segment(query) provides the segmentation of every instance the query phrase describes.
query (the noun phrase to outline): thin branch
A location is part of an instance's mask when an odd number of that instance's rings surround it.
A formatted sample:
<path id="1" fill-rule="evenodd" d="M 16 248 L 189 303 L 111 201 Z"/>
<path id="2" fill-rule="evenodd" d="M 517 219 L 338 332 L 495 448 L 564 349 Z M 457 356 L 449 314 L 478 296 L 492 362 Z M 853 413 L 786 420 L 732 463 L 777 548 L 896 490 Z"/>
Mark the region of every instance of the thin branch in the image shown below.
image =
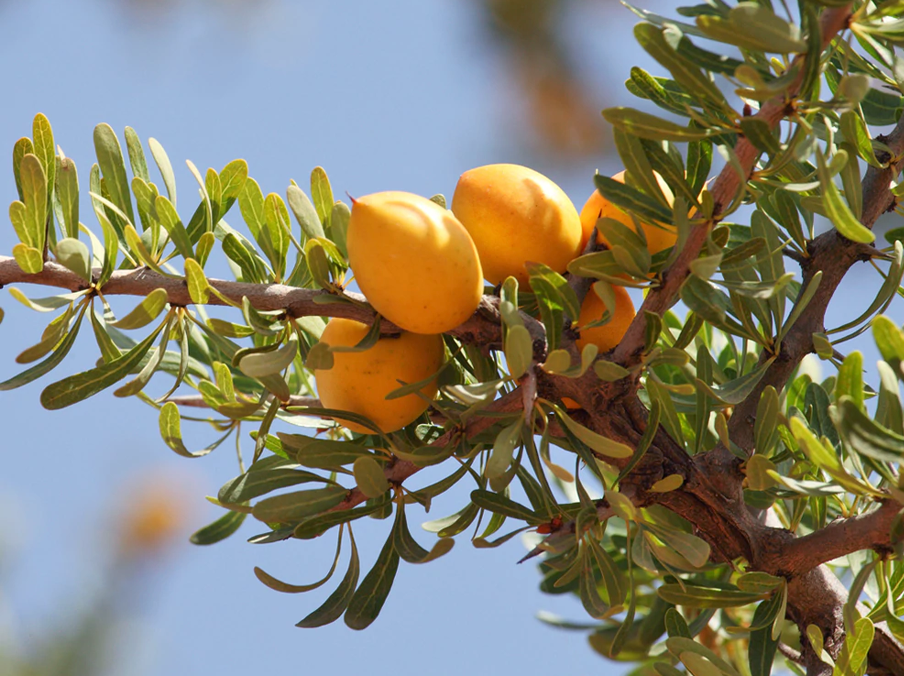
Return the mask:
<path id="1" fill-rule="evenodd" d="M 446 446 L 462 438 L 468 439 L 484 431 L 497 422 L 498 418 L 492 415 L 482 415 L 478 413 L 466 423 L 464 429 L 456 427 L 448 431 L 430 445 L 440 447 Z M 407 460 L 398 459 L 385 468 L 384 475 L 391 484 L 399 485 L 423 468 Z M 483 412 L 488 414 L 495 413 L 513 412 L 521 409 L 523 402 L 523 394 L 520 388 L 516 388 L 491 403 Z M 350 490 L 345 499 L 330 511 L 349 510 L 368 499 L 357 487 Z"/>
<path id="2" fill-rule="evenodd" d="M 345 295 L 357 303 L 342 302 L 339 297 L 326 291 L 293 287 L 280 284 L 260 284 L 229 281 L 209 278 L 207 282 L 232 303 L 240 304 L 245 297 L 257 311 L 282 311 L 293 317 L 312 316 L 347 318 L 369 324 L 374 323 L 375 315 L 363 295 L 346 291 Z M 173 305 L 186 306 L 193 304 L 184 278 L 164 276 L 145 268 L 116 271 L 100 290 L 106 296 L 122 295 L 133 296 L 146 296 L 154 290 L 160 288 L 166 291 L 169 303 Z M 77 291 L 90 288 L 83 278 L 57 263 L 50 261 L 45 263 L 42 272 L 35 274 L 25 273 L 12 257 L 0 256 L 0 287 L 15 283 L 43 285 Z M 447 332 L 464 342 L 486 346 L 498 346 L 501 342 L 501 319 L 499 313 L 499 297 L 483 296 L 475 313 L 461 325 Z M 535 318 L 522 312 L 521 316 L 535 344 L 545 344 L 545 326 Z M 384 318 L 380 325 L 382 334 L 397 334 L 401 329 Z M 211 294 L 207 304 L 214 306 L 226 306 L 225 302 Z M 94 279 L 99 275 L 100 269 L 94 269 Z M 332 299 L 337 302 L 321 302 Z"/>
<path id="3" fill-rule="evenodd" d="M 753 424 L 761 394 L 770 385 L 780 392 L 804 356 L 814 351 L 812 340 L 813 333 L 824 331 L 825 312 L 839 285 L 850 268 L 858 261 L 867 260 L 875 250 L 870 246 L 849 241 L 833 229 L 810 241 L 807 258 L 802 263 L 803 280 L 801 286 L 802 292 L 818 272 L 822 277 L 815 295 L 784 338 L 777 357 L 764 376 L 742 403 L 737 406 L 729 423 L 729 435 L 733 442 L 749 453 L 753 453 Z M 865 176 L 862 189 L 863 201 L 862 224 L 871 229 L 879 217 L 895 204 L 895 198 L 890 189 L 890 184 L 900 170 L 903 162 L 900 156 L 904 151 L 904 118 L 884 140 L 895 156 L 887 158 L 888 165 L 883 168 L 870 167 Z M 759 362 L 764 364 L 772 355 L 764 351 Z M 720 448 L 721 460 L 728 460 L 730 453 Z"/>
<path id="4" fill-rule="evenodd" d="M 626 366 L 637 363 L 644 342 L 645 326 L 645 311 L 662 315 L 677 302 L 678 294 L 689 274 L 691 264 L 699 255 L 711 229 L 723 217 L 726 206 L 730 204 L 741 188 L 741 182 L 750 176 L 762 152 L 747 138 L 740 136 L 734 151 L 744 175 L 743 179 L 731 164 L 726 164 L 711 188 L 714 205 L 713 216 L 703 224 L 693 227 L 679 255 L 669 268 L 663 272 L 661 285 L 649 292 L 622 340 L 614 351 L 614 360 Z M 798 96 L 805 72 L 803 62 L 811 55 L 799 54 L 791 64 L 791 69 L 798 67 L 797 79 L 784 95 L 773 98 L 766 102 L 754 118 L 766 123 L 773 130 L 789 113 L 788 102 Z M 851 12 L 851 5 L 824 10 L 820 23 L 823 51 L 831 42 L 837 33 L 846 28 Z"/>
<path id="5" fill-rule="evenodd" d="M 202 395 L 179 395 L 170 397 L 165 401 L 174 403 L 180 407 L 195 408 L 211 408 Z M 312 407 L 321 407 L 322 405 L 319 399 L 312 397 L 297 395 L 292 395 L 288 401 L 281 403 L 283 407 L 297 406 Z M 248 403 L 254 403 L 249 401 Z"/>

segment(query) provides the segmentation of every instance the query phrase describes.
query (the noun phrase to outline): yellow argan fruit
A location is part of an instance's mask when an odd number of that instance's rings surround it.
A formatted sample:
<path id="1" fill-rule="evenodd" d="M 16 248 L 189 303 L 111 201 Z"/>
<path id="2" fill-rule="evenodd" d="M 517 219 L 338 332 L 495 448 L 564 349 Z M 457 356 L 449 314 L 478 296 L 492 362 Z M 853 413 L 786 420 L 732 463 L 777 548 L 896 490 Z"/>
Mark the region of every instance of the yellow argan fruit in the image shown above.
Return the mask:
<path id="1" fill-rule="evenodd" d="M 404 330 L 422 334 L 438 334 L 456 328 L 475 312 L 483 292 L 483 276 L 477 250 L 468 232 L 450 211 L 425 198 L 407 192 L 389 191 L 364 196 L 353 201 L 347 236 L 349 262 L 360 289 L 379 313 Z"/>
<path id="2" fill-rule="evenodd" d="M 582 252 L 593 231 L 598 219 L 603 218 L 611 218 L 618 221 L 633 230 L 634 226 L 630 216 L 601 195 L 598 191 L 594 191 L 581 210 L 580 218 L 582 227 Z M 677 230 L 672 226 L 660 226 L 642 222 L 641 227 L 647 242 L 649 253 L 653 255 L 673 246 L 677 240 Z M 674 201 L 672 192 L 659 174 L 655 173 L 656 178 L 660 188 L 670 204 Z M 624 183 L 625 172 L 621 171 L 610 178 L 616 181 Z M 602 233 L 598 233 L 598 242 L 610 245 Z"/>
<path id="3" fill-rule="evenodd" d="M 485 278 L 494 285 L 513 275 L 524 288 L 528 285 L 529 275 L 523 264 L 528 261 L 544 263 L 558 272 L 564 272 L 567 265 L 578 253 L 582 233 L 580 219 L 574 206 L 565 193 L 550 179 L 529 168 L 511 164 L 496 164 L 475 168 L 461 175 L 453 197 L 451 209 L 472 236 L 478 250 Z"/>
<path id="4" fill-rule="evenodd" d="M 349 411 L 368 417 L 385 432 L 393 432 L 412 422 L 426 410 L 438 390 L 434 381 L 421 389 L 422 397 L 415 393 L 389 400 L 384 397 L 401 386 L 400 382 L 413 383 L 423 380 L 438 371 L 443 362 L 444 350 L 442 336 L 404 332 L 397 337 L 383 336 L 369 349 L 359 352 L 333 352 L 334 364 L 330 370 L 314 369 L 318 394 L 324 407 Z M 362 340 L 369 330 L 367 325 L 348 319 L 334 318 L 326 325 L 320 341 L 332 346 L 354 346 Z M 369 429 L 352 422 L 338 420 L 349 429 L 364 434 L 373 433 Z"/>
<path id="5" fill-rule="evenodd" d="M 609 322 L 604 325 L 587 329 L 580 328 L 600 319 L 607 308 L 592 287 L 588 292 L 582 305 L 577 324 L 580 331 L 580 336 L 576 343 L 579 349 L 583 350 L 586 344 L 595 344 L 599 349 L 600 353 L 609 351 L 621 341 L 636 313 L 631 299 L 626 289 L 621 286 L 612 286 L 615 296 L 615 309 Z"/>

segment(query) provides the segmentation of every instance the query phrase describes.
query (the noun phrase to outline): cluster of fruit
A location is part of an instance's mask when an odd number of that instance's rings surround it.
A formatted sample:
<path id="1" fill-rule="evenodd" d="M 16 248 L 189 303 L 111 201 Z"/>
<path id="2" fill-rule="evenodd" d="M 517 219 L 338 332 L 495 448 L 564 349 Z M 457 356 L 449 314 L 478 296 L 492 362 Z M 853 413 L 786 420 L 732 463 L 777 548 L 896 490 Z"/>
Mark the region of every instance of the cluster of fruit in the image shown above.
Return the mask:
<path id="1" fill-rule="evenodd" d="M 318 393 L 324 407 L 354 412 L 368 417 L 386 433 L 408 425 L 424 412 L 438 390 L 434 380 L 419 392 L 388 400 L 385 395 L 399 387 L 399 382 L 414 383 L 426 380 L 441 369 L 444 353 L 443 333 L 460 325 L 476 311 L 484 290 L 484 279 L 496 286 L 512 275 L 524 289 L 530 287 L 525 262 L 540 262 L 561 273 L 584 250 L 600 218 L 612 218 L 633 229 L 631 218 L 595 191 L 579 214 L 563 190 L 540 173 L 519 165 L 498 164 L 475 168 L 461 175 L 449 211 L 428 199 L 409 193 L 392 191 L 373 194 L 354 200 L 347 235 L 348 259 L 361 290 L 376 310 L 403 330 L 401 336 L 381 338 L 365 352 L 336 351 L 332 368 L 314 370 Z M 636 311 L 624 287 L 616 286 L 610 322 L 580 331 L 580 327 L 599 321 L 607 307 L 592 289 L 587 295 L 575 325 L 580 332 L 579 349 L 591 342 L 602 352 L 612 349 L 622 338 Z M 368 332 L 368 326 L 348 319 L 331 319 L 320 340 L 332 348 L 356 346 Z M 641 224 L 651 255 L 671 247 L 677 238 L 673 230 Z M 351 421 L 342 421 L 351 430 L 364 433 L 371 431 Z M 597 240 L 608 245 L 601 232 Z M 623 182 L 623 173 L 612 178 Z"/>

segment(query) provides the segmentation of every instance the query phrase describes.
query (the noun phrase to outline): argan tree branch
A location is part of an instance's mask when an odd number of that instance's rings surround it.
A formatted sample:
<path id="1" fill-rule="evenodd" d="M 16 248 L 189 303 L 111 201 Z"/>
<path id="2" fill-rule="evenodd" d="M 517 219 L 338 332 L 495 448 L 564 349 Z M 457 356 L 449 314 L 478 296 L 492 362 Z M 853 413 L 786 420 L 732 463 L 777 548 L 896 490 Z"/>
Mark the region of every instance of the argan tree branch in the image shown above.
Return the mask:
<path id="1" fill-rule="evenodd" d="M 492 415 L 487 414 L 512 412 L 520 410 L 523 404 L 523 394 L 520 388 L 515 388 L 490 404 L 480 413 L 469 419 L 464 428 L 456 427 L 448 431 L 430 445 L 436 447 L 443 447 L 462 438 L 468 439 L 491 427 L 499 420 Z M 387 480 L 394 485 L 399 485 L 423 468 L 407 460 L 397 459 L 386 467 L 384 474 Z M 358 487 L 349 490 L 345 499 L 330 511 L 337 511 L 350 509 L 364 502 L 367 498 Z"/>
<path id="2" fill-rule="evenodd" d="M 791 540 L 782 547 L 775 563 L 775 567 L 781 567 L 787 575 L 796 576 L 806 573 L 822 564 L 857 551 L 866 550 L 888 551 L 892 546 L 890 528 L 894 519 L 902 509 L 902 505 L 893 500 L 887 500 L 876 509 L 867 513 L 838 520 L 808 535 Z"/>
<path id="3" fill-rule="evenodd" d="M 828 305 L 845 275 L 856 262 L 868 260 L 875 251 L 872 247 L 850 241 L 833 229 L 812 240 L 808 248 L 808 256 L 802 263 L 802 291 L 819 272 L 823 274 L 815 295 L 782 341 L 779 354 L 762 379 L 742 403 L 737 406 L 729 423 L 729 433 L 733 442 L 749 453 L 753 452 L 753 423 L 761 393 L 770 385 L 780 391 L 803 358 L 813 351 L 812 333 L 825 331 L 824 318 Z M 894 206 L 895 198 L 889 186 L 901 169 L 904 150 L 904 117 L 884 140 L 894 156 L 882 158 L 888 163 L 882 168 L 870 167 L 863 179 L 861 224 L 871 229 L 880 216 Z M 771 355 L 764 352 L 760 360 L 763 364 Z M 722 450 L 723 460 L 728 458 L 726 451 Z"/>
<path id="4" fill-rule="evenodd" d="M 346 291 L 345 296 L 358 303 L 344 302 L 337 296 L 326 291 L 293 287 L 280 284 L 260 284 L 208 279 L 209 284 L 230 301 L 240 304 L 245 297 L 257 311 L 282 311 L 292 317 L 315 316 L 346 318 L 372 325 L 376 315 L 362 295 Z M 124 295 L 142 297 L 159 288 L 165 290 L 170 304 L 186 306 L 194 304 L 184 279 L 180 277 L 168 277 L 145 268 L 132 270 L 116 271 L 99 291 L 105 296 Z M 0 256 L 0 287 L 15 283 L 33 284 L 67 289 L 74 292 L 90 288 L 83 278 L 58 263 L 47 261 L 40 273 L 30 274 L 23 271 L 12 257 Z M 472 317 L 448 333 L 466 342 L 497 347 L 501 342 L 501 321 L 498 308 L 499 298 L 494 296 L 484 296 Z M 535 342 L 539 340 L 545 343 L 545 328 L 541 322 L 522 312 L 522 319 Z M 401 330 L 385 318 L 381 322 L 381 333 L 396 334 Z M 226 306 L 225 302 L 211 293 L 207 305 Z M 99 275 L 99 269 L 94 269 L 94 279 Z M 337 302 L 321 302 L 332 298 Z"/>
<path id="5" fill-rule="evenodd" d="M 690 273 L 690 265 L 699 255 L 710 231 L 722 218 L 728 205 L 734 200 L 746 179 L 750 176 L 762 152 L 747 138 L 740 136 L 734 150 L 739 164 L 744 173 L 743 178 L 730 163 L 725 166 L 711 188 L 714 205 L 712 217 L 702 224 L 693 227 L 680 253 L 671 266 L 663 272 L 660 286 L 651 290 L 613 355 L 615 361 L 627 367 L 637 362 L 643 345 L 646 320 L 645 313 L 650 312 L 661 315 L 675 304 L 682 286 Z M 821 42 L 821 53 L 813 55 L 799 54 L 789 67 L 798 69 L 797 78 L 784 94 L 767 101 L 753 118 L 766 123 L 773 130 L 790 112 L 788 103 L 799 94 L 805 74 L 804 63 L 807 58 L 820 58 L 822 52 L 831 42 L 837 33 L 845 28 L 851 15 L 851 4 L 830 9 L 824 11 L 820 20 Z"/>

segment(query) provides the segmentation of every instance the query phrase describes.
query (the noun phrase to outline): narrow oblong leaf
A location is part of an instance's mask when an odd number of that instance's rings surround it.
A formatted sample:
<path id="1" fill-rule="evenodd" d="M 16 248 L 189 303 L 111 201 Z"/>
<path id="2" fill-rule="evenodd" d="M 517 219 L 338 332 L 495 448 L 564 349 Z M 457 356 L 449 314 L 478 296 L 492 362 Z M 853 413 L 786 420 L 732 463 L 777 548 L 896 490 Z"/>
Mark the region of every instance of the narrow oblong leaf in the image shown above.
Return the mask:
<path id="1" fill-rule="evenodd" d="M 240 512 L 236 512 L 230 511 L 225 514 L 210 524 L 200 529 L 191 535 L 189 539 L 192 544 L 204 546 L 214 544 L 223 540 L 237 531 L 244 521 L 247 514 Z"/>
<path id="2" fill-rule="evenodd" d="M 114 131 L 107 123 L 101 123 L 94 130 L 94 143 L 99 165 L 104 179 L 105 186 L 110 196 L 110 200 L 126 215 L 131 223 L 135 222 L 131 199 L 130 185 L 126 173 L 121 147 Z"/>
<path id="3" fill-rule="evenodd" d="M 626 133 L 649 140 L 683 142 L 704 139 L 714 134 L 709 130 L 682 126 L 630 107 L 614 107 L 603 110 L 603 117 L 611 124 L 621 129 Z"/>
<path id="4" fill-rule="evenodd" d="M 697 608 L 723 608 L 741 606 L 756 602 L 762 599 L 763 593 L 746 592 L 738 589 L 722 589 L 698 586 L 686 584 L 682 586 L 677 584 L 663 584 L 657 590 L 658 595 L 665 601 L 678 605 Z"/>
<path id="5" fill-rule="evenodd" d="M 558 417 L 575 436 L 592 450 L 605 456 L 616 458 L 630 458 L 633 454 L 635 450 L 624 444 L 600 435 L 577 423 L 561 410 L 557 410 Z"/>
<path id="6" fill-rule="evenodd" d="M 338 619 L 347 609 L 356 589 L 360 571 L 360 564 L 356 544 L 350 534 L 351 544 L 351 554 L 348 569 L 340 584 L 322 605 L 295 625 L 301 628 L 313 628 L 326 625 Z"/>
<path id="7" fill-rule="evenodd" d="M 252 510 L 252 515 L 259 520 L 266 522 L 292 523 L 308 517 L 323 513 L 342 502 L 347 494 L 347 489 L 341 486 L 328 486 L 330 487 L 293 492 L 264 499 L 255 504 Z"/>
<path id="8" fill-rule="evenodd" d="M 391 589 L 399 563 L 399 555 L 394 546 L 394 541 L 391 536 L 384 545 L 373 567 L 364 578 L 350 601 L 344 617 L 345 624 L 352 629 L 361 630 L 370 625 L 378 616 Z"/>
<path id="9" fill-rule="evenodd" d="M 298 186 L 293 184 L 288 187 L 286 195 L 288 205 L 300 226 L 306 239 L 315 239 L 325 237 L 321 219 L 314 205 L 305 193 Z"/>
<path id="10" fill-rule="evenodd" d="M 41 404 L 49 410 L 55 410 L 69 406 L 94 395 L 119 381 L 136 368 L 150 348 L 152 343 L 163 328 L 163 323 L 159 327 L 140 343 L 119 358 L 83 373 L 77 374 L 63 379 L 46 387 L 41 394 Z"/>

